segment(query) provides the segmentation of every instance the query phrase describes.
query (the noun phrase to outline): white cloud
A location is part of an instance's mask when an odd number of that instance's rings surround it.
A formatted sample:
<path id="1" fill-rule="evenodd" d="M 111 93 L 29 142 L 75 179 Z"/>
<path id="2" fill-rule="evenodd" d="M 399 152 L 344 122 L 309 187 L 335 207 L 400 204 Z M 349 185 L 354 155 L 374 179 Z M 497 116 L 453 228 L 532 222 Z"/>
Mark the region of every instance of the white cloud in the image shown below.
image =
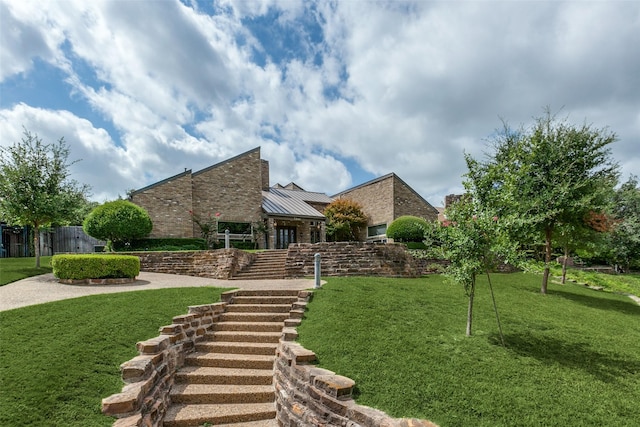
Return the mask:
<path id="1" fill-rule="evenodd" d="M 160 180 L 189 168 L 195 171 L 258 146 L 271 165 L 271 183 L 295 181 L 306 189 L 335 193 L 357 183 L 338 157 L 356 161 L 362 169 L 375 175 L 395 172 L 435 205 L 447 194 L 461 189 L 461 176 L 465 171 L 463 151 L 480 157 L 485 142 L 503 118 L 513 125 L 528 124 L 547 105 L 568 115 L 573 122 L 592 121 L 596 127 L 608 126 L 621 137 L 612 149 L 624 172 L 640 174 L 638 147 L 640 131 L 640 57 L 631 48 L 640 44 L 640 5 L 633 2 L 304 2 L 300 0 L 241 1 L 227 0 L 214 3 L 215 16 L 206 14 L 204 5 L 192 8 L 177 1 L 129 2 L 66 0 L 62 2 L 1 2 L 1 80 L 19 74 L 27 80 L 37 58 L 63 70 L 72 89 L 70 96 L 85 103 L 92 114 L 102 116 L 108 130 L 86 120 L 82 111 L 42 108 L 37 103 L 2 106 L 3 128 L 21 133 L 21 125 L 72 139 L 94 163 L 81 161 L 82 174 L 99 194 L 116 194 Z M 278 17 L 265 31 L 269 38 L 251 27 L 266 15 Z M 99 173 L 111 167 L 109 185 Z"/>

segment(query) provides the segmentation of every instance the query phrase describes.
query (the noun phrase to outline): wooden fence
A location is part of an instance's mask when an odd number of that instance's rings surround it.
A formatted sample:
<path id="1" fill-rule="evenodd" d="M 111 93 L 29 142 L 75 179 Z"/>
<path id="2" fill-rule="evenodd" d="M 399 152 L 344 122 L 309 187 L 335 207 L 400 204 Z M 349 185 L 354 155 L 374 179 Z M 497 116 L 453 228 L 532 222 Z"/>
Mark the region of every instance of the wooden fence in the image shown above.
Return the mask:
<path id="1" fill-rule="evenodd" d="M 96 239 L 85 234 L 81 226 L 69 226 L 65 227 L 57 227 L 45 232 L 41 232 L 40 239 L 41 255 L 52 255 L 58 253 L 91 253 L 102 249 L 107 242 Z"/>

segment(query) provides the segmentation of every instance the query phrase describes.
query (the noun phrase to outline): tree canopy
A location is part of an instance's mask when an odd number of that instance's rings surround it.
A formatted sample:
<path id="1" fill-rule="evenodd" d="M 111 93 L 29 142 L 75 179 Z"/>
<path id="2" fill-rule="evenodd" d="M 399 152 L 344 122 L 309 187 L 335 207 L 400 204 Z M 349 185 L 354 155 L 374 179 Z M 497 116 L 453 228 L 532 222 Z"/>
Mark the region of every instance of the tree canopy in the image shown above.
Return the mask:
<path id="1" fill-rule="evenodd" d="M 531 129 L 512 130 L 506 123 L 492 141 L 493 153 L 488 153 L 484 161 L 477 161 L 469 155 L 465 155 L 469 171 L 466 176 L 473 193 L 480 203 L 487 206 L 501 218 L 513 217 L 511 238 L 524 245 L 543 240 L 546 265 L 540 291 L 546 294 L 553 243 L 559 228 L 563 226 L 581 224 L 590 211 L 601 211 L 605 209 L 618 177 L 617 165 L 611 158 L 610 146 L 616 139 L 615 134 L 605 129 L 598 129 L 586 124 L 577 126 L 556 118 L 547 107 L 544 115 L 537 118 Z"/>
<path id="2" fill-rule="evenodd" d="M 367 225 L 368 221 L 366 216 L 363 211 L 362 205 L 354 201 L 347 199 L 337 199 L 327 206 L 324 213 L 327 219 L 327 236 L 334 241 L 355 241 L 360 240 L 361 230 Z"/>
<path id="3" fill-rule="evenodd" d="M 126 200 L 117 200 L 115 201 L 107 202 L 95 208 L 86 218 L 83 224 L 83 229 L 88 235 L 101 240 L 107 240 L 107 247 L 111 250 L 113 242 L 129 242 L 135 239 L 143 238 L 149 235 L 152 230 L 152 222 L 149 215 L 146 210 Z"/>
<path id="4" fill-rule="evenodd" d="M 46 144 L 36 135 L 25 129 L 22 141 L 7 147 L 0 147 L 0 217 L 11 224 L 32 227 L 36 267 L 40 267 L 39 232 L 41 227 L 56 223 L 73 222 L 77 207 L 85 203 L 89 188 L 70 178 L 69 168 L 74 162 L 68 162 L 70 151 L 63 138 L 54 143 Z"/>
<path id="5" fill-rule="evenodd" d="M 638 178 L 632 175 L 628 180 L 619 187 L 613 195 L 613 199 L 611 211 L 614 219 L 608 243 L 609 257 L 613 262 L 622 266 L 628 270 L 631 265 L 640 266 L 640 189 L 638 186 Z"/>

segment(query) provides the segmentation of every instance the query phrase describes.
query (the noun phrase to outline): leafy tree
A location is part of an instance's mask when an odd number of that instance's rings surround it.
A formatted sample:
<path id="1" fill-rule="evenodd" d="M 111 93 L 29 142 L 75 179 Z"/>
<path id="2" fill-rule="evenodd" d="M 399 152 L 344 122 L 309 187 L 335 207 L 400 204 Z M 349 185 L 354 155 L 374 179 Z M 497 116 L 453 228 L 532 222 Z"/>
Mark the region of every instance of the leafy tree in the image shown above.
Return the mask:
<path id="1" fill-rule="evenodd" d="M 604 129 L 595 129 L 588 125 L 577 126 L 556 119 L 547 108 L 544 115 L 538 118 L 531 129 L 514 131 L 505 124 L 504 129 L 492 140 L 494 152 L 487 155 L 486 161 L 480 162 L 465 154 L 469 171 L 467 175 L 474 194 L 480 203 L 495 211 L 500 218 L 512 217 L 511 238 L 523 244 L 530 243 L 542 236 L 544 241 L 545 265 L 541 288 L 543 294 L 547 292 L 547 288 L 553 244 L 560 226 L 580 224 L 589 211 L 603 211 L 607 204 L 607 199 L 617 180 L 617 166 L 611 158 L 609 145 L 616 140 L 616 135 Z"/>
<path id="2" fill-rule="evenodd" d="M 324 213 L 327 219 L 327 234 L 330 239 L 334 241 L 355 241 L 360 240 L 361 230 L 366 226 L 368 222 L 367 218 L 362 209 L 362 205 L 354 201 L 347 199 L 337 199 L 327 206 Z"/>
<path id="3" fill-rule="evenodd" d="M 115 200 L 117 201 L 107 202 L 97 207 L 88 215 L 83 224 L 83 229 L 85 233 L 95 238 L 107 241 L 107 250 L 112 250 L 114 242 L 130 242 L 135 239 L 143 238 L 149 235 L 152 230 L 152 222 L 149 215 L 146 210 L 126 200 Z"/>
<path id="4" fill-rule="evenodd" d="M 613 231 L 610 236 L 608 243 L 610 258 L 616 265 L 622 265 L 627 271 L 633 265 L 640 265 L 640 189 L 638 186 L 638 178 L 635 176 L 630 176 L 627 182 L 623 183 L 619 189 L 613 194 L 612 212 L 614 219 Z"/>
<path id="5" fill-rule="evenodd" d="M 422 242 L 424 239 L 425 230 L 428 226 L 427 221 L 424 219 L 419 217 L 406 215 L 408 216 L 401 216 L 394 220 L 388 227 L 386 233 L 387 237 L 394 239 L 394 241 L 403 242 Z"/>
<path id="6" fill-rule="evenodd" d="M 6 221 L 15 225 L 28 226 L 32 228 L 36 267 L 40 267 L 40 228 L 55 223 L 62 223 L 73 220 L 76 208 L 85 200 L 89 190 L 88 186 L 79 184 L 74 180 L 69 179 L 69 167 L 76 162 L 68 162 L 69 149 L 62 137 L 56 143 L 46 144 L 36 135 L 25 129 L 21 142 L 5 147 L 0 147 L 0 216 Z"/>

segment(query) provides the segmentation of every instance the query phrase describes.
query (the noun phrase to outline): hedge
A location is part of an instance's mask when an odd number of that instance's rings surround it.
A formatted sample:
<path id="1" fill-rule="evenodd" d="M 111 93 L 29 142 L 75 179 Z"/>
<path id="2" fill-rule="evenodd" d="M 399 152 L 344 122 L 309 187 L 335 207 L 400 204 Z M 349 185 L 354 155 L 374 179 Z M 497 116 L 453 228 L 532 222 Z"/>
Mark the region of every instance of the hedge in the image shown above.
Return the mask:
<path id="1" fill-rule="evenodd" d="M 208 248 L 205 240 L 201 238 L 145 238 L 143 239 L 134 239 L 128 246 L 123 242 L 116 242 L 113 248 L 117 251 L 148 251 L 171 250 L 203 250 Z"/>
<path id="2" fill-rule="evenodd" d="M 134 278 L 140 273 L 140 260 L 138 256 L 123 255 L 71 254 L 69 255 L 53 255 L 51 263 L 55 277 L 59 279 L 81 280 L 88 279 L 127 278 Z"/>

